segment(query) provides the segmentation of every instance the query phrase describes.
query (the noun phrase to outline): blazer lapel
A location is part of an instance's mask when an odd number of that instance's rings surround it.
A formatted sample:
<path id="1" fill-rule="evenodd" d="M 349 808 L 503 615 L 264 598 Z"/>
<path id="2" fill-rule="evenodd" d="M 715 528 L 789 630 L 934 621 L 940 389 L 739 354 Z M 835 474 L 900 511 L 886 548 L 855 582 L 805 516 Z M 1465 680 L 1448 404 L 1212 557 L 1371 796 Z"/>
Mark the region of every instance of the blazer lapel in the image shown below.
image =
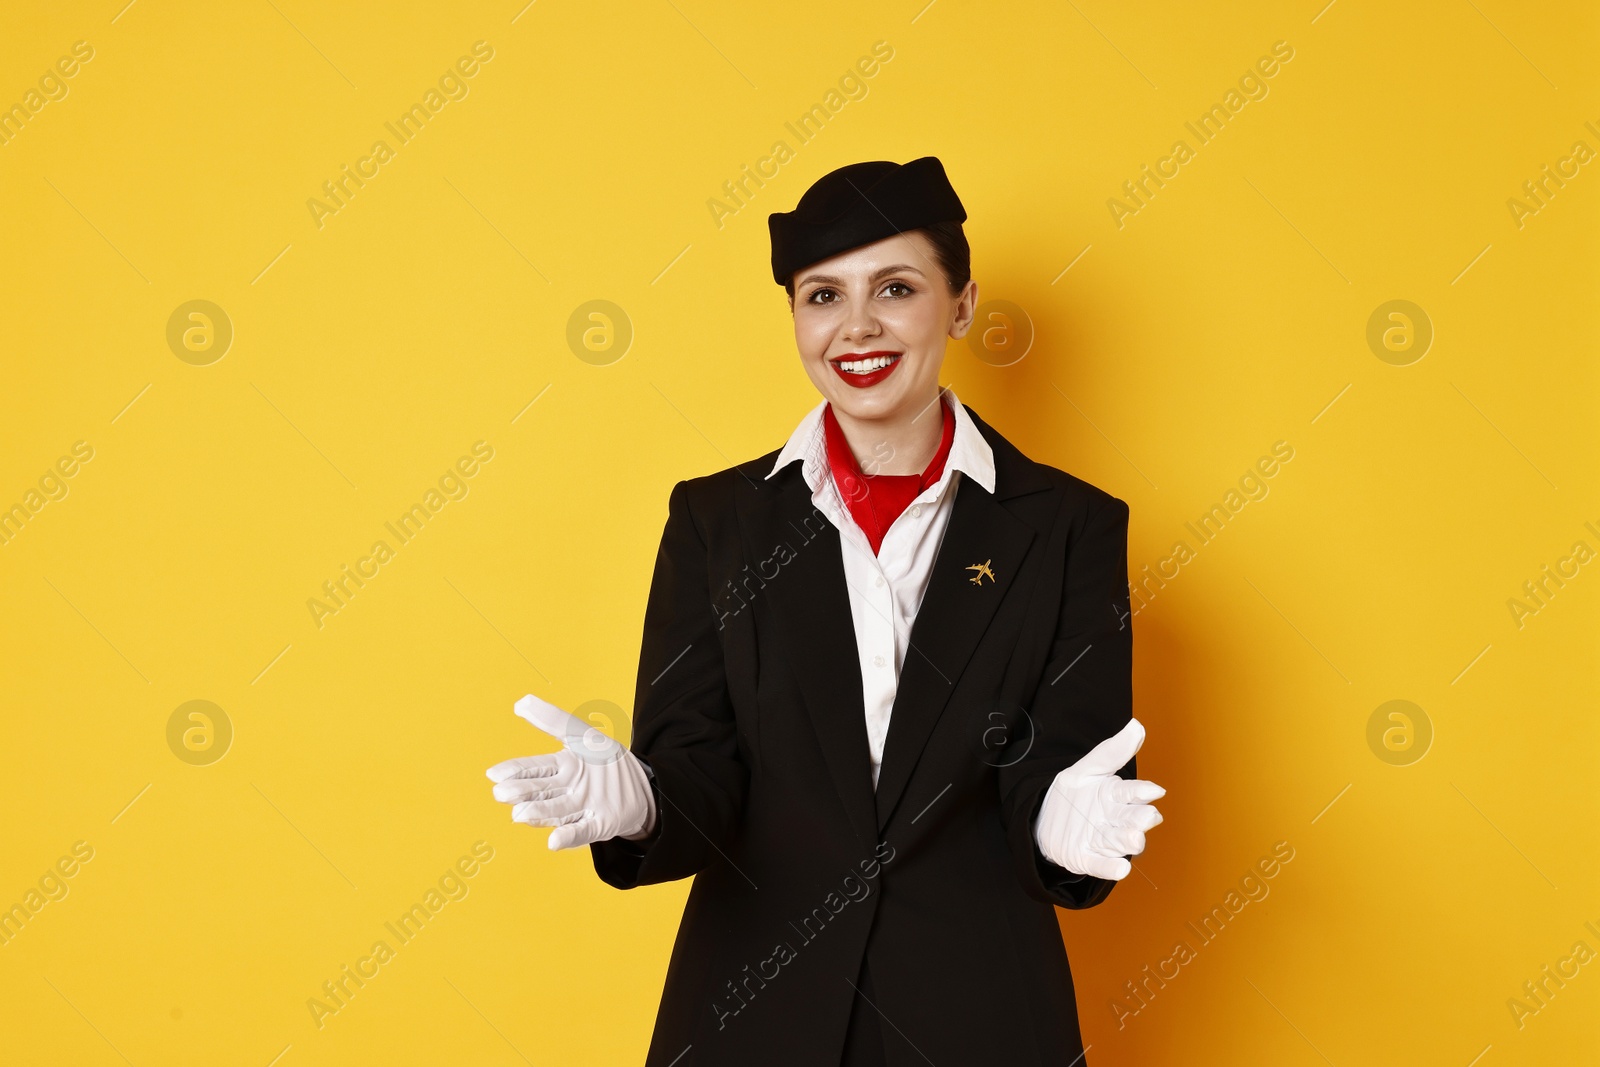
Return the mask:
<path id="1" fill-rule="evenodd" d="M 1032 525 L 1011 512 L 1003 501 L 1053 487 L 1035 464 L 963 405 L 993 451 L 996 475 L 994 495 L 964 476 L 909 639 L 893 707 L 876 794 L 872 786 L 861 673 L 838 530 L 814 504 L 799 461 L 791 463 L 771 479 L 764 478 L 776 452 L 745 466 L 748 473 L 735 495 L 748 558 L 778 560 L 778 574 L 762 581 L 757 597 L 767 597 L 839 797 L 863 846 L 875 847 L 955 686 L 1003 599 L 1009 594 L 1035 533 Z M 994 580 L 965 568 L 985 562 Z M 1051 507 L 1029 511 L 1034 515 L 1054 514 Z"/>
<path id="2" fill-rule="evenodd" d="M 957 682 L 1003 600 L 1009 594 L 1035 532 L 1015 517 L 978 483 L 963 476 L 953 507 L 953 511 L 911 631 L 894 702 L 875 799 L 878 829 L 887 826 L 925 746 Z M 966 568 L 985 563 L 993 578 Z"/>
<path id="3" fill-rule="evenodd" d="M 748 482 L 755 488 L 736 492 L 748 559 L 775 559 L 779 568 L 776 576 L 765 580 L 756 596 L 767 598 L 788 654 L 791 673 L 798 683 L 840 800 L 863 847 L 870 850 L 877 842 L 861 671 L 844 570 L 839 531 L 814 504 L 799 461 L 793 462 L 770 480 L 764 480 L 765 467 Z"/>

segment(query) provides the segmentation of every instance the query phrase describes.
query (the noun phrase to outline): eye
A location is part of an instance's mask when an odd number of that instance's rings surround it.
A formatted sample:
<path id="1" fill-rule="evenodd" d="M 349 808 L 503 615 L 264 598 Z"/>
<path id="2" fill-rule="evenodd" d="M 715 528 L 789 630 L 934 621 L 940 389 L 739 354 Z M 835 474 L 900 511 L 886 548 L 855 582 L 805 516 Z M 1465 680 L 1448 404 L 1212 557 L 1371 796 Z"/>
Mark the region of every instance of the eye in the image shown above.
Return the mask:
<path id="1" fill-rule="evenodd" d="M 825 287 L 816 289 L 808 296 L 806 302 L 810 304 L 828 304 L 836 301 L 832 299 L 820 299 L 825 293 L 830 297 L 836 297 L 837 295 L 834 291 Z"/>
<path id="2" fill-rule="evenodd" d="M 888 283 L 883 290 L 883 295 L 889 295 L 893 298 L 900 299 L 915 293 L 914 289 L 902 281 L 896 280 Z M 892 292 L 899 289 L 901 292 Z"/>

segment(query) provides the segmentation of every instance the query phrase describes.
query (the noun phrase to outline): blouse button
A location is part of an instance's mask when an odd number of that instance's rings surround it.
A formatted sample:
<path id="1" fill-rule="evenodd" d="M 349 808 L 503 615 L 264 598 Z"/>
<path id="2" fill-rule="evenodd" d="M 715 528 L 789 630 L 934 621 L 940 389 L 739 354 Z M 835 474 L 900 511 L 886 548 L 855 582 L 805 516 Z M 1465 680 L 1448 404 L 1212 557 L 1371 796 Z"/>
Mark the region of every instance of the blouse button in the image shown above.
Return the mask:
<path id="1" fill-rule="evenodd" d="M 885 585 L 885 581 L 881 574 L 874 577 L 874 585 L 880 588 Z"/>
<path id="2" fill-rule="evenodd" d="M 922 509 L 922 505 L 914 505 L 911 509 L 912 518 L 920 517 Z"/>
<path id="3" fill-rule="evenodd" d="M 874 656 L 872 661 L 874 666 L 879 667 L 884 667 L 887 661 L 883 655 L 879 654 Z"/>

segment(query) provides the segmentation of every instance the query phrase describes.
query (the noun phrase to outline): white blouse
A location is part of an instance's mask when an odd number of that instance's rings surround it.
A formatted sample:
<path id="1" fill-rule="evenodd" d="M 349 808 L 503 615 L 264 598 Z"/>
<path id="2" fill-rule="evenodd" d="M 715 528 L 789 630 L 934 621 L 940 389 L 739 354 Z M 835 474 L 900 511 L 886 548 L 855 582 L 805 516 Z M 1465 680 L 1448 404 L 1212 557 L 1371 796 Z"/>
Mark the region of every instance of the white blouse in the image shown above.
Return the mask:
<path id="1" fill-rule="evenodd" d="M 867 537 L 853 518 L 832 477 L 827 455 L 823 415 L 827 401 L 821 402 L 805 416 L 787 442 L 767 479 L 796 459 L 803 461 L 802 473 L 812 491 L 812 502 L 840 532 L 843 563 L 860 662 L 873 783 L 876 788 L 891 713 L 914 619 L 919 608 L 953 508 L 960 472 L 978 483 L 987 492 L 994 492 L 995 474 L 992 451 L 951 389 L 945 386 L 940 395 L 952 409 L 955 421 L 954 438 L 940 479 L 914 499 L 886 532 L 878 555 L 873 552 Z"/>

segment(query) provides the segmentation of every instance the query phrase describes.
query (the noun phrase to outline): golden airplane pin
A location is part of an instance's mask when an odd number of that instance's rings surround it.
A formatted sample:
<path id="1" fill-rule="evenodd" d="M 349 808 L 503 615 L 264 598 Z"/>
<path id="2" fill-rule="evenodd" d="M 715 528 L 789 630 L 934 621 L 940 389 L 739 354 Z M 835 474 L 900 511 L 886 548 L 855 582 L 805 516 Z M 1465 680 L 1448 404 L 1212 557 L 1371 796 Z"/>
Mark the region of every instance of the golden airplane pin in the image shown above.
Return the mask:
<path id="1" fill-rule="evenodd" d="M 981 585 L 983 577 L 987 576 L 992 583 L 995 582 L 995 576 L 991 569 L 992 559 L 990 559 L 981 564 L 970 565 L 964 569 L 977 572 L 970 580 L 972 583 Z"/>

